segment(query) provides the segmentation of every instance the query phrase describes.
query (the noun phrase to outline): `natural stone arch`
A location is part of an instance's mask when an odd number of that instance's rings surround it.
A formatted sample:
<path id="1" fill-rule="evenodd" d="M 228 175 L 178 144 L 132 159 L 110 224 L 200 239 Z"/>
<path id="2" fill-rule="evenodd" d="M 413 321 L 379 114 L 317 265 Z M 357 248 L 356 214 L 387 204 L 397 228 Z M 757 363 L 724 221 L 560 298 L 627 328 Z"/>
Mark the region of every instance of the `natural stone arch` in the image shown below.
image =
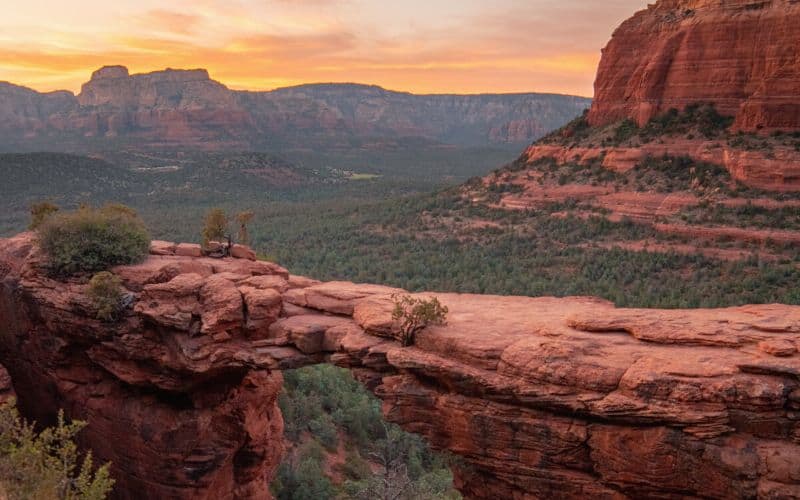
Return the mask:
<path id="1" fill-rule="evenodd" d="M 390 287 L 319 282 L 291 276 L 277 265 L 243 259 L 212 259 L 176 255 L 175 245 L 159 243 L 145 264 L 116 269 L 136 303 L 119 323 L 107 324 L 92 319 L 83 282 L 54 282 L 38 270 L 39 255 L 28 234 L 0 242 L 0 361 L 7 366 L 28 416 L 41 418 L 63 406 L 69 415 L 90 422 L 81 439 L 102 460 L 113 460 L 119 498 L 263 498 L 282 452 L 282 420 L 275 401 L 285 369 L 326 361 L 348 368 L 383 400 L 386 417 L 409 431 L 424 435 L 434 447 L 460 455 L 465 466 L 456 470 L 457 485 L 468 498 L 680 496 L 740 497 L 798 495 L 799 426 L 794 416 L 800 408 L 800 357 L 796 354 L 800 307 L 750 306 L 735 309 L 694 311 L 624 310 L 595 298 L 534 298 L 436 294 L 450 309 L 447 326 L 426 329 L 413 347 L 403 348 L 392 338 Z"/>

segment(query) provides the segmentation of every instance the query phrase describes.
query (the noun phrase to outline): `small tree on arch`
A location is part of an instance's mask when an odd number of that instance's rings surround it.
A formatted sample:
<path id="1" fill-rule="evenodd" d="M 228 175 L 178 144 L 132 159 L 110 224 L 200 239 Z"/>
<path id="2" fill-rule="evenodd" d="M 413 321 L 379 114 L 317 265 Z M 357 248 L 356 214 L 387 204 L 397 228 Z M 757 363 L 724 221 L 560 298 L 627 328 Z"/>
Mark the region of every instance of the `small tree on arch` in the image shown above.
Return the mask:
<path id="1" fill-rule="evenodd" d="M 203 243 L 203 247 L 206 249 L 211 241 L 221 241 L 225 238 L 228 225 L 228 220 L 224 211 L 219 208 L 213 208 L 207 212 L 202 233 Z"/>
<path id="2" fill-rule="evenodd" d="M 405 347 L 414 345 L 418 333 L 430 325 L 446 325 L 446 317 L 449 311 L 447 307 L 442 305 L 436 297 L 428 299 L 416 298 L 409 295 L 400 295 L 394 294 L 392 298 L 394 303 L 392 318 L 400 323 L 400 342 Z"/>
<path id="3" fill-rule="evenodd" d="M 255 215 L 253 211 L 244 211 L 237 214 L 235 218 L 237 223 L 239 226 L 238 234 L 237 236 L 238 242 L 244 245 L 250 245 L 250 240 L 249 233 L 247 225 L 251 222 Z"/>

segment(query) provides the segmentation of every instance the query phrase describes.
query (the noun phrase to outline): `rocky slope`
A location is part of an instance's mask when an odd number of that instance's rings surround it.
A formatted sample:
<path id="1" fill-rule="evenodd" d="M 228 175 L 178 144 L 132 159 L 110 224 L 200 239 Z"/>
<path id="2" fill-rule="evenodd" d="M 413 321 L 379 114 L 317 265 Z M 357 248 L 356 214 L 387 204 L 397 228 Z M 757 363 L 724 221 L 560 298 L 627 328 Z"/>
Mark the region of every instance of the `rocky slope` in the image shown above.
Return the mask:
<path id="1" fill-rule="evenodd" d="M 785 498 L 800 495 L 800 354 L 800 308 L 780 305 L 685 311 L 617 309 L 605 301 L 588 298 L 534 298 L 436 294 L 450 309 L 447 325 L 423 331 L 414 347 L 400 348 L 391 318 L 391 294 L 401 291 L 380 286 L 317 282 L 292 276 L 273 264 L 242 259 L 218 260 L 194 257 L 196 246 L 154 242 L 151 257 L 141 265 L 116 269 L 130 295 L 130 309 L 117 325 L 94 321 L 81 281 L 54 282 L 39 270 L 41 259 L 28 234 L 0 241 L 0 360 L 8 367 L 25 411 L 41 420 L 60 407 L 90 423 L 81 438 L 102 460 L 113 460 L 117 498 L 262 498 L 281 453 L 281 417 L 275 405 L 282 370 L 322 361 L 348 367 L 383 400 L 386 417 L 464 459 L 456 471 L 458 487 L 469 498 L 537 498 L 542 497 L 657 498 Z"/>
<path id="2" fill-rule="evenodd" d="M 482 186 L 464 189 L 471 201 L 501 208 L 538 211 L 559 204 L 579 205 L 577 210 L 558 211 L 557 216 L 599 217 L 618 222 L 631 220 L 654 229 L 664 237 L 653 241 L 630 241 L 618 246 L 639 251 L 647 247 L 735 260 L 753 256 L 756 252 L 723 246 L 732 241 L 744 245 L 778 242 L 789 248 L 800 239 L 800 232 L 782 219 L 795 209 L 800 185 L 800 55 L 796 41 L 800 36 L 800 3 L 789 0 L 750 1 L 736 0 L 660 0 L 621 24 L 604 50 L 595 85 L 595 98 L 589 113 L 530 146 L 514 164 L 483 179 Z M 719 223 L 693 224 L 693 212 L 735 213 L 743 213 L 738 221 L 724 216 Z M 787 255 L 781 249 L 761 248 L 771 260 Z M 747 211 L 758 211 L 770 219 L 766 222 L 747 215 Z"/>
<path id="3" fill-rule="evenodd" d="M 800 45 L 800 4 L 793 0 L 660 0 L 643 11 L 639 12 L 620 26 L 604 50 L 595 85 L 595 98 L 588 118 L 591 125 L 603 125 L 629 117 L 641 125 L 670 108 L 682 108 L 696 101 L 713 102 L 723 114 L 735 116 L 734 128 L 749 131 L 787 130 L 800 128 Z"/>
<path id="4" fill-rule="evenodd" d="M 535 216 L 549 216 L 554 219 L 587 220 L 586 228 L 600 220 L 630 229 L 629 234 L 618 234 L 613 238 L 604 240 L 601 234 L 592 235 L 591 230 L 570 245 L 695 255 L 730 261 L 754 259 L 795 261 L 798 256 L 795 249 L 800 241 L 800 227 L 790 221 L 800 206 L 800 197 L 795 193 L 780 193 L 750 188 L 739 183 L 722 165 L 652 152 L 665 150 L 671 143 L 664 141 L 638 147 L 605 149 L 577 148 L 565 149 L 561 146 L 544 144 L 533 146 L 515 163 L 461 189 L 461 197 L 471 205 Z"/>
<path id="5" fill-rule="evenodd" d="M 725 166 L 735 180 L 756 188 L 779 191 L 800 191 L 800 141 L 772 141 L 766 134 L 800 137 L 800 49 L 796 42 L 800 35 L 800 4 L 792 0 L 747 1 L 743 0 L 660 0 L 622 23 L 603 52 L 595 83 L 595 97 L 584 123 L 593 130 L 579 138 L 573 137 L 574 129 L 561 130 L 563 136 L 531 146 L 524 155 L 530 160 L 551 156 L 563 162 L 575 160 L 585 163 L 599 159 L 605 167 L 618 171 L 625 171 L 649 156 L 684 156 Z M 711 105 L 720 121 L 682 130 L 661 130 L 645 140 L 625 140 L 629 128 L 655 129 L 675 117 L 672 110 L 684 110 Z M 709 133 L 712 126 L 726 129 L 724 134 Z M 707 114 L 703 118 L 716 118 Z"/>
<path id="6" fill-rule="evenodd" d="M 41 144 L 68 150 L 128 144 L 149 148 L 188 147 L 207 149 L 249 149 L 278 145 L 302 147 L 349 144 L 350 140 L 371 141 L 383 138 L 410 137 L 438 142 L 476 146 L 497 143 L 526 143 L 563 124 L 587 107 L 590 100 L 578 97 L 536 94 L 458 96 L 454 95 L 416 95 L 389 91 L 373 86 L 341 84 L 308 85 L 269 92 L 232 91 L 210 78 L 205 70 L 167 70 L 131 76 L 123 66 L 109 66 L 96 71 L 77 96 L 64 92 L 42 94 L 6 83 L 0 83 L 0 129 L 4 132 L 0 147 L 7 149 L 29 149 Z"/>

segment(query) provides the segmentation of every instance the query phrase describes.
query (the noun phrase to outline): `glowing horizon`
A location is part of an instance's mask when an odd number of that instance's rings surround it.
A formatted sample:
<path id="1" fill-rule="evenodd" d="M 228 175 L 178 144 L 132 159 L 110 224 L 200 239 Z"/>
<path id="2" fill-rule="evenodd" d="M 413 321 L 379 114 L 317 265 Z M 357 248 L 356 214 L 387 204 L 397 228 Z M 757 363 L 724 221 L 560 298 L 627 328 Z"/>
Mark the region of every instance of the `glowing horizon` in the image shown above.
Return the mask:
<path id="1" fill-rule="evenodd" d="M 166 10 L 158 0 L 120 0 L 116 3 L 87 0 L 67 4 L 50 0 L 28 0 L 0 18 L 0 80 L 42 91 L 67 90 L 77 93 L 93 71 L 105 65 L 123 65 L 133 74 L 166 69 L 207 69 L 212 78 L 236 90 L 264 90 L 309 83 L 358 83 L 378 85 L 388 89 L 418 93 L 470 93 L 546 92 L 590 96 L 600 51 L 619 22 L 646 5 L 642 0 L 613 0 L 600 4 L 576 0 L 497 0 L 489 7 L 483 0 L 407 0 L 403 3 L 363 0 L 176 0 Z"/>

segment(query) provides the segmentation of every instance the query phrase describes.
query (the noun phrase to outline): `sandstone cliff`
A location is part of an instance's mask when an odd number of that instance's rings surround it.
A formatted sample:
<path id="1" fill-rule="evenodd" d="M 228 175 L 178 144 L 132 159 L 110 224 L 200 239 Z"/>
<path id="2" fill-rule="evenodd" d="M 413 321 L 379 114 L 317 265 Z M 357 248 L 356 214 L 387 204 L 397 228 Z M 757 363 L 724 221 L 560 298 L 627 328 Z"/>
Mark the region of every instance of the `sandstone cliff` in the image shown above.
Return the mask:
<path id="1" fill-rule="evenodd" d="M 597 161 L 612 171 L 625 172 L 646 161 L 666 155 L 724 166 L 734 180 L 753 188 L 774 191 L 800 191 L 800 44 L 800 3 L 793 0 L 660 0 L 621 24 L 604 50 L 595 81 L 595 96 L 589 113 L 575 125 L 589 127 L 576 135 L 576 128 L 569 126 L 530 147 L 521 158 L 531 164 L 542 158 L 555 158 L 560 164 L 574 162 L 586 165 Z M 685 118 L 685 114 L 694 114 L 695 123 L 675 123 Z M 714 111 L 703 116 L 695 110 L 713 106 Z M 637 124 L 641 129 L 629 133 Z"/>
<path id="2" fill-rule="evenodd" d="M 595 98 L 589 116 L 591 125 L 603 125 L 629 117 L 641 125 L 657 114 L 671 108 L 681 108 L 698 101 L 713 102 L 721 112 L 736 117 L 734 128 L 744 130 L 787 130 L 800 128 L 800 3 L 793 0 L 659 0 L 646 10 L 639 12 L 619 27 L 604 50 L 595 85 Z"/>
<path id="3" fill-rule="evenodd" d="M 28 234 L 0 241 L 0 358 L 13 377 L 24 411 L 41 418 L 61 407 L 90 423 L 81 438 L 102 460 L 113 460 L 118 498 L 263 498 L 281 453 L 281 416 L 275 405 L 281 370 L 324 361 L 348 367 L 383 400 L 387 418 L 464 458 L 456 472 L 458 486 L 467 498 L 687 498 L 786 498 L 800 495 L 800 354 L 800 308 L 779 305 L 691 311 L 625 310 L 592 298 L 534 298 L 436 294 L 450 309 L 447 325 L 423 331 L 414 347 L 402 348 L 394 339 L 390 287 L 320 282 L 292 276 L 273 264 L 242 259 L 216 260 L 175 255 L 191 253 L 192 248 L 156 241 L 151 258 L 141 265 L 116 269 L 131 296 L 131 307 L 119 324 L 109 325 L 93 320 L 81 281 L 54 282 L 39 271 L 40 257 Z"/>
<path id="4" fill-rule="evenodd" d="M 342 84 L 307 85 L 268 92 L 234 91 L 211 79 L 205 70 L 167 70 L 131 76 L 124 66 L 109 66 L 96 71 L 77 96 L 67 92 L 43 94 L 22 87 L 0 82 L 0 128 L 5 134 L 0 140 L 0 148 L 25 150 L 46 144 L 48 150 L 58 149 L 79 150 L 83 148 L 127 144 L 142 147 L 187 147 L 221 150 L 290 146 L 342 145 L 353 139 L 367 141 L 383 138 L 405 137 L 472 146 L 503 143 L 526 143 L 565 123 L 589 105 L 588 98 L 540 94 L 488 95 L 416 95 L 389 91 L 373 86 Z"/>

